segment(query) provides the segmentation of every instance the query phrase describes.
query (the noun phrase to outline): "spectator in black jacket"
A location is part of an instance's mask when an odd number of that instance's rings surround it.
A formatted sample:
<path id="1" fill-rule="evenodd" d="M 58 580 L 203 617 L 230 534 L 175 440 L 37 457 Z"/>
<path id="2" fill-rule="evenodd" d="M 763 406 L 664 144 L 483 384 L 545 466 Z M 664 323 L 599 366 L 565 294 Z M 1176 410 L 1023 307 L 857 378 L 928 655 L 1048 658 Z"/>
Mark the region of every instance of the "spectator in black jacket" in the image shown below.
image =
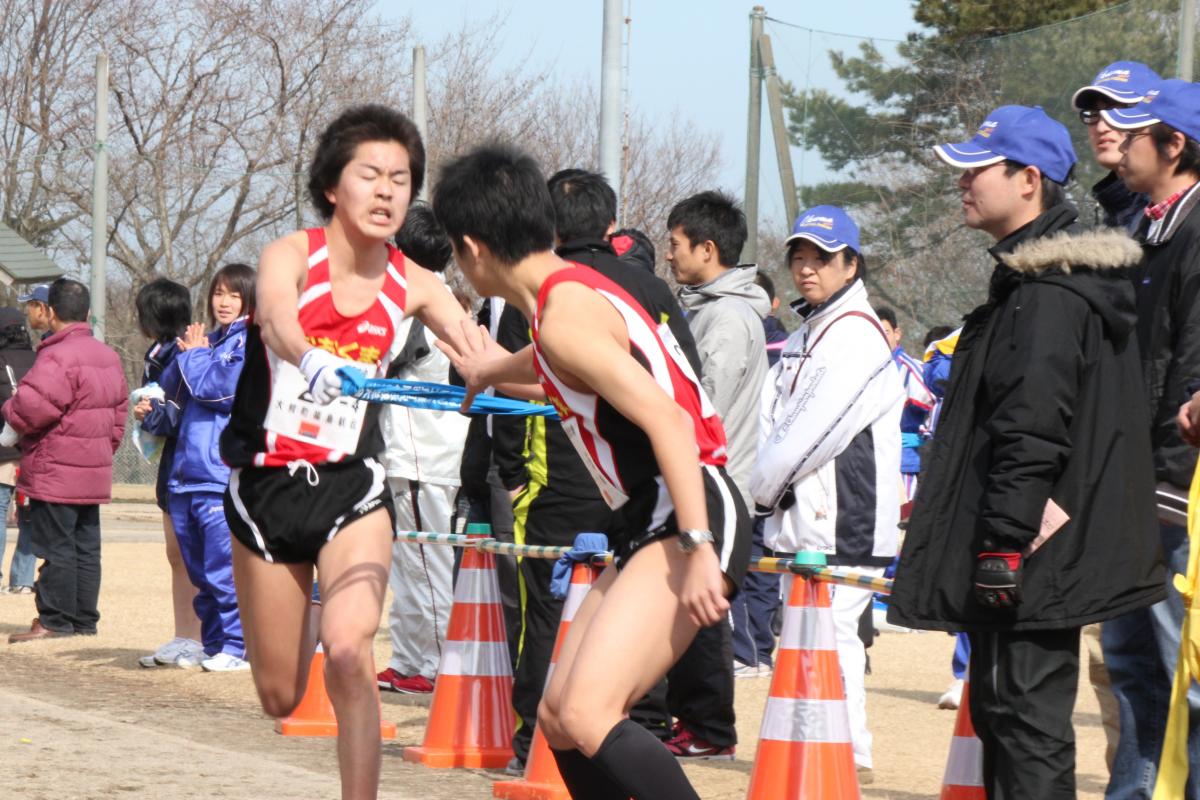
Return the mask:
<path id="1" fill-rule="evenodd" d="M 35 355 L 23 315 L 14 307 L 0 307 L 0 405 L 12 396 L 17 384 L 33 364 Z M 18 539 L 9 567 L 9 578 L 7 590 L 0 586 L 0 591 L 16 594 L 33 594 L 35 559 L 25 516 L 18 510 Z M 14 446 L 0 447 L 0 559 L 4 552 L 6 536 L 6 520 L 16 484 L 16 472 L 20 459 L 20 451 Z"/>
<path id="2" fill-rule="evenodd" d="M 1139 365 L 1133 295 L 1127 272 L 1140 258 L 1138 245 L 1118 230 L 1081 232 L 1063 191 L 1075 161 L 1068 130 L 1036 108 L 1005 106 L 993 112 L 969 142 L 936 146 L 938 157 L 964 170 L 958 182 L 966 226 L 987 232 L 997 243 L 988 251 L 996 261 L 986 302 L 967 316 L 954 355 L 954 365 L 921 490 L 909 522 L 888 615 L 889 622 L 915 628 L 966 631 L 970 634 L 970 709 L 983 749 L 983 785 L 991 799 L 1073 800 L 1076 795 L 1074 734 L 1071 718 L 1079 676 L 1079 628 L 1145 607 L 1163 598 L 1163 575 L 1154 540 L 1154 497 L 1145 395 L 1138 388 Z"/>
<path id="3" fill-rule="evenodd" d="M 1183 601 L 1173 585 L 1174 575 L 1186 573 L 1188 554 L 1186 523 L 1187 490 L 1197 463 L 1197 453 L 1182 437 L 1175 420 L 1191 379 L 1200 376 L 1200 153 L 1200 85 L 1169 79 L 1151 87 L 1142 103 L 1128 109 L 1108 109 L 1101 114 L 1113 128 L 1126 133 L 1118 173 L 1130 190 L 1147 194 L 1150 202 L 1134 234 L 1143 244 L 1144 254 L 1136 284 L 1139 344 L 1151 421 L 1151 433 L 1160 509 L 1159 533 L 1168 571 L 1165 602 L 1106 624 L 1102 634 L 1105 657 L 1120 710 L 1120 740 L 1108 791 L 1108 797 L 1149 797 L 1154 787 L 1184 615 Z M 1188 750 L 1190 773 L 1185 797 L 1200 798 L 1200 693 L 1193 684 L 1188 697 L 1190 713 Z"/>

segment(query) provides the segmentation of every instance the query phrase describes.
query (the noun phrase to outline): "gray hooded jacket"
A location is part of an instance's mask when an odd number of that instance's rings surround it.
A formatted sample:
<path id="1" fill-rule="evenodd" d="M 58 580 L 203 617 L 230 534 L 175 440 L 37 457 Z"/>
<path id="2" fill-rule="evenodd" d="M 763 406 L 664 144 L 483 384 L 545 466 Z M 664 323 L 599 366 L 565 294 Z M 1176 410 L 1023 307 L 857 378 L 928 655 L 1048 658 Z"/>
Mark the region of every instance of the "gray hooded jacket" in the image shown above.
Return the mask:
<path id="1" fill-rule="evenodd" d="M 770 302 L 764 290 L 755 283 L 756 265 L 733 267 L 706 284 L 680 287 L 679 299 L 688 316 L 688 322 L 695 338 L 702 365 L 701 383 L 721 417 L 725 428 L 728 450 L 727 471 L 740 490 L 748 508 L 753 509 L 747 490 L 756 457 L 760 392 L 768 370 L 763 320 L 770 311 Z"/>

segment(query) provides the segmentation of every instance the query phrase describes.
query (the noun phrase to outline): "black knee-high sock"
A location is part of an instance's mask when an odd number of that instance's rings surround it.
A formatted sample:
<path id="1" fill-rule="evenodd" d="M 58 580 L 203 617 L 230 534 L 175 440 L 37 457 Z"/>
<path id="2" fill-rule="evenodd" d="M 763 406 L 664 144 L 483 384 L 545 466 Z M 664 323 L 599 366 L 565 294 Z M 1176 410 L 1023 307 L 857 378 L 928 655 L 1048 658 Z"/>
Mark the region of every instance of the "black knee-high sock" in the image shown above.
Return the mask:
<path id="1" fill-rule="evenodd" d="M 625 789 L 622 797 L 628 795 L 637 800 L 699 800 L 699 796 L 692 787 L 675 758 L 654 735 L 636 723 L 626 719 L 617 724 L 609 733 L 591 760 Z"/>
<path id="2" fill-rule="evenodd" d="M 613 781 L 599 766 L 578 750 L 565 750 L 551 749 L 565 784 L 573 800 L 628 800 L 629 792 Z"/>

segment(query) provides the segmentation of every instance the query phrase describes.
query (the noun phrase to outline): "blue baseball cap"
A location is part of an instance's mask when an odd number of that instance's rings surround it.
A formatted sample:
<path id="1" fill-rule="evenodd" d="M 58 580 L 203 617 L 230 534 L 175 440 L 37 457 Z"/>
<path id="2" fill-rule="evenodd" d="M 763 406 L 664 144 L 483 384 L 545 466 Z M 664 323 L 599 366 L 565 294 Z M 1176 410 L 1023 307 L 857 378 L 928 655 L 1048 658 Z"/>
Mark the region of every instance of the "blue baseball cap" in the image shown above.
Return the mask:
<path id="1" fill-rule="evenodd" d="M 1082 87 L 1075 92 L 1072 98 L 1072 106 L 1078 110 L 1083 108 L 1081 101 L 1086 94 L 1095 92 L 1117 103 L 1131 104 L 1141 102 L 1150 88 L 1162 80 L 1158 73 L 1140 62 L 1128 61 L 1118 61 L 1107 66 L 1100 71 L 1089 85 Z"/>
<path id="2" fill-rule="evenodd" d="M 1163 122 L 1193 139 L 1200 140 L 1200 85 L 1179 79 L 1168 79 L 1162 81 L 1147 91 L 1145 98 L 1133 107 L 1102 110 L 1101 115 L 1110 126 L 1119 130 L 1132 130 Z"/>
<path id="3" fill-rule="evenodd" d="M 17 299 L 19 303 L 27 303 L 32 301 L 36 301 L 45 304 L 49 303 L 49 284 L 40 284 L 35 286 L 26 294 L 19 295 Z"/>
<path id="4" fill-rule="evenodd" d="M 1072 168 L 1077 160 L 1067 128 L 1047 115 L 1041 107 L 1006 105 L 998 108 L 989 115 L 972 138 L 966 142 L 935 145 L 933 149 L 936 155 L 949 165 L 966 169 L 991 165 L 1007 160 L 1038 168 L 1044 175 L 1061 184 L 1066 182 Z"/>
<path id="5" fill-rule="evenodd" d="M 860 253 L 859 234 L 858 227 L 842 208 L 830 205 L 821 205 L 802 212 L 793 224 L 790 236 L 786 239 L 785 244 L 801 239 L 809 240 L 826 252 L 835 253 L 847 247 Z"/>

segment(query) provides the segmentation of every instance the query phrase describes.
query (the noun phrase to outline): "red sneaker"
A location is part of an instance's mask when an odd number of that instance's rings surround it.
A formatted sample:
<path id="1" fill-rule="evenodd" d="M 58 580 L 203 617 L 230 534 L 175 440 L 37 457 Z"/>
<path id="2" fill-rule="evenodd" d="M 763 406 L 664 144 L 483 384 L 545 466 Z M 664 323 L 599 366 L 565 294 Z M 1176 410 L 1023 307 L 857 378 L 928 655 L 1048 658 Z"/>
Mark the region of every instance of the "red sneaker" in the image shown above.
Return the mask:
<path id="1" fill-rule="evenodd" d="M 433 682 L 420 675 L 416 675 L 409 677 L 402 677 L 392 682 L 392 689 L 397 692 L 407 694 L 429 694 L 433 692 L 434 688 Z"/>
<path id="2" fill-rule="evenodd" d="M 408 677 L 403 675 L 391 667 L 377 674 L 377 682 L 378 686 L 381 690 L 396 691 L 394 687 L 396 682 L 408 680 Z"/>
<path id="3" fill-rule="evenodd" d="M 664 743 L 668 750 L 678 759 L 699 760 L 735 760 L 735 746 L 722 747 L 711 743 L 697 736 L 678 721 L 673 728 L 673 736 Z"/>

